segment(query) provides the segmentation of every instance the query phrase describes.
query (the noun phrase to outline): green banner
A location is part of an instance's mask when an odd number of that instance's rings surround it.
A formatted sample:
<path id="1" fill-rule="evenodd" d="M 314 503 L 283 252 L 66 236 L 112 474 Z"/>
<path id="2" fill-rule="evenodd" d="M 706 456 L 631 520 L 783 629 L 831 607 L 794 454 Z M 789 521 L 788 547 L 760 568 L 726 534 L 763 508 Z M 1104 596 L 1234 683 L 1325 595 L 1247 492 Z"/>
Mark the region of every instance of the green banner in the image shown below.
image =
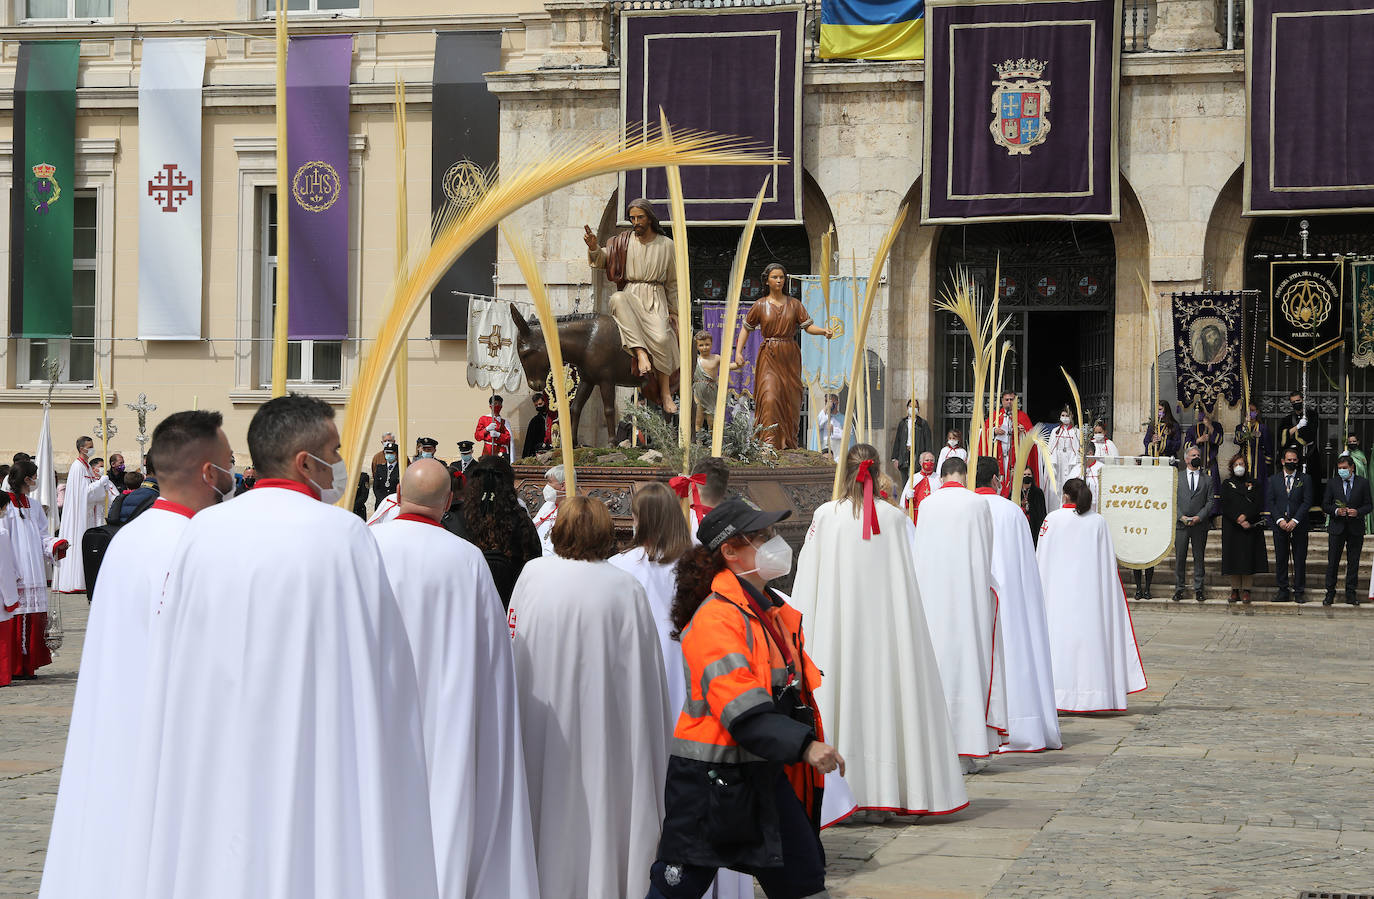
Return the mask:
<path id="1" fill-rule="evenodd" d="M 1374 362 L 1374 262 L 1365 261 L 1352 264 L 1351 268 L 1354 276 L 1353 302 L 1354 306 L 1354 344 L 1352 360 L 1356 366 L 1367 367 Z"/>
<path id="2" fill-rule="evenodd" d="M 76 87 L 80 41 L 45 41 L 20 43 L 14 95 L 13 175 L 11 210 L 10 326 L 12 336 L 35 338 L 59 338 L 72 336 L 72 319 Z"/>

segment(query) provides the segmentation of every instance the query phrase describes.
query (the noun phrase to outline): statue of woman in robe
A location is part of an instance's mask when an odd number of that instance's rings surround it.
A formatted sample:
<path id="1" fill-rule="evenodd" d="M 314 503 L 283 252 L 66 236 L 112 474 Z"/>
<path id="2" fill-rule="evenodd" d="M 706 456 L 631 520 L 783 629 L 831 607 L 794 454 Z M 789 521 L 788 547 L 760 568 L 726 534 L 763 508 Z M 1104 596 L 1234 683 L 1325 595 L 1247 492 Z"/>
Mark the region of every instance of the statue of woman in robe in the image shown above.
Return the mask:
<path id="1" fill-rule="evenodd" d="M 765 268 L 763 275 L 767 293 L 754 303 L 747 314 L 734 351 L 736 365 L 743 366 L 745 345 L 750 331 L 762 329 L 763 342 L 759 350 L 755 368 L 754 396 L 756 409 L 755 424 L 765 428 L 762 438 L 779 450 L 797 448 L 802 392 L 801 352 L 797 339 L 798 328 L 809 334 L 831 338 L 833 331 L 816 325 L 799 300 L 786 293 L 787 273 L 782 265 L 773 262 Z"/>

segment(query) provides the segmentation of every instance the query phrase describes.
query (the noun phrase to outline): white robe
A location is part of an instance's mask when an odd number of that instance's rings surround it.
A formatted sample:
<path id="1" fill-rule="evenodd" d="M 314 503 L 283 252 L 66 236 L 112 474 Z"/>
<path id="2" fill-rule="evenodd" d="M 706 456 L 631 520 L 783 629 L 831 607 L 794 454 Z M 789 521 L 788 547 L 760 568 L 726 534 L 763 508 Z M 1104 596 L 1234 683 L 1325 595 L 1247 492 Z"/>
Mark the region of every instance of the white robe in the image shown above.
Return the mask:
<path id="1" fill-rule="evenodd" d="M 63 513 L 59 524 L 58 539 L 66 539 L 70 545 L 66 558 L 57 562 L 53 578 L 53 590 L 65 593 L 80 593 L 86 590 L 85 579 L 81 549 L 82 538 L 86 530 L 104 523 L 104 501 L 108 498 L 109 478 L 107 474 L 96 477 L 85 459 L 79 457 L 71 466 L 67 477 Z"/>
<path id="2" fill-rule="evenodd" d="M 1081 432 L 1077 427 L 1056 424 L 1047 437 L 1050 454 L 1049 463 L 1054 482 L 1053 489 L 1042 477 L 1040 484 L 1045 488 L 1047 511 L 1054 511 L 1062 505 L 1063 486 L 1068 479 L 1083 477 L 1082 463 Z"/>
<path id="3" fill-rule="evenodd" d="M 388 522 L 394 519 L 399 513 L 399 501 L 398 494 L 393 493 L 386 496 L 377 506 L 374 511 L 367 519 L 366 524 L 372 526 Z"/>
<path id="4" fill-rule="evenodd" d="M 968 450 L 962 447 L 951 449 L 947 443 L 939 452 L 934 473 L 937 480 L 937 484 L 932 484 L 932 488 L 938 487 L 938 480 L 945 460 L 953 456 L 957 457 L 963 460 L 967 463 L 968 459 Z"/>
<path id="5" fill-rule="evenodd" d="M 913 547 L 917 577 L 949 711 L 956 749 L 962 757 L 984 758 L 1004 743 L 1007 724 L 1005 676 L 997 597 L 992 579 L 993 523 L 987 503 L 977 494 L 959 485 L 944 485 L 922 501 Z"/>
<path id="6" fill-rule="evenodd" d="M 1082 515 L 1069 508 L 1049 513 L 1042 527 L 1036 555 L 1045 597 L 1057 708 L 1075 712 L 1123 710 L 1127 707 L 1126 695 L 1146 689 L 1147 684 L 1106 520 L 1094 510 Z"/>
<path id="7" fill-rule="evenodd" d="M 545 501 L 541 506 L 533 519 L 543 550 L 543 555 L 547 557 L 556 555 L 553 546 L 551 534 L 556 521 L 558 508 L 555 502 Z"/>
<path id="8" fill-rule="evenodd" d="M 1099 501 L 1101 472 L 1105 464 L 1094 459 L 1113 457 L 1119 457 L 1120 453 L 1113 441 L 1109 439 L 1102 444 L 1092 444 L 1092 454 L 1089 458 L 1088 469 L 1085 480 L 1089 487 L 1093 498 L 1093 508 L 1097 510 Z M 1057 488 L 1061 494 L 1058 503 L 1062 506 L 1062 495 L 1063 485 L 1059 484 Z"/>
<path id="9" fill-rule="evenodd" d="M 196 514 L 175 552 L 161 602 L 150 625 L 145 721 L 133 777 L 134 797 L 128 821 L 122 899 L 242 899 L 437 897 L 420 698 L 406 631 L 375 543 L 357 516 L 300 492 L 259 483 L 251 492 Z"/>
<path id="10" fill-rule="evenodd" d="M 21 508 L 13 501 L 5 508 L 3 522 L 9 535 L 19 586 L 18 591 L 20 603 L 15 615 L 40 613 L 48 611 L 48 566 L 52 559 L 52 548 L 56 538 L 49 535 L 47 515 L 37 501 L 37 496 L 29 496 L 29 508 Z M 79 549 L 70 547 L 69 551 L 79 556 Z"/>
<path id="11" fill-rule="evenodd" d="M 999 590 L 999 619 L 1005 663 L 1007 695 L 1008 741 L 999 751 L 1024 752 L 1063 748 L 1057 716 L 1049 638 L 1039 571 L 1025 513 L 1017 503 L 995 494 L 982 494 L 990 507 L 994 530 L 992 573 Z"/>
<path id="12" fill-rule="evenodd" d="M 104 894 L 120 875 L 124 856 L 125 823 L 133 796 L 130 773 L 136 765 L 142 719 L 150 620 L 161 595 L 174 550 L 191 519 L 182 513 L 154 506 L 120 529 L 109 545 L 90 609 L 57 800 L 44 867 L 40 899 L 81 899 Z"/>
<path id="13" fill-rule="evenodd" d="M 809 655 L 826 674 L 816 694 L 828 740 L 847 761 L 846 777 L 859 808 L 939 815 L 956 810 L 968 803 L 935 653 L 909 548 L 914 526 L 902 512 L 884 501 L 876 504 L 881 533 L 863 541 L 861 523 L 848 499 L 823 504 L 816 511 L 799 559 L 792 602 L 804 618 Z"/>
<path id="14" fill-rule="evenodd" d="M 370 529 L 380 548 L 415 660 L 422 705 L 432 821 L 440 894 L 447 899 L 539 896 L 511 648 L 505 612 L 482 553 L 435 522 L 397 519 Z"/>
<path id="15" fill-rule="evenodd" d="M 649 561 L 644 547 L 635 547 L 610 558 L 610 563 L 633 576 L 644 589 L 655 619 L 667 679 L 669 724 L 666 734 L 670 742 L 677 717 L 683 707 L 686 696 L 685 671 L 680 643 L 672 637 L 671 605 L 675 591 L 675 562 L 659 563 Z M 713 889 L 706 894 L 706 899 L 754 899 L 753 877 L 722 868 L 717 874 Z"/>
<path id="16" fill-rule="evenodd" d="M 524 748 L 542 899 L 639 899 L 646 894 L 662 822 L 670 720 L 666 679 L 653 612 L 643 589 L 633 577 L 609 563 L 546 557 L 527 563 L 516 585 L 509 608 Z"/>

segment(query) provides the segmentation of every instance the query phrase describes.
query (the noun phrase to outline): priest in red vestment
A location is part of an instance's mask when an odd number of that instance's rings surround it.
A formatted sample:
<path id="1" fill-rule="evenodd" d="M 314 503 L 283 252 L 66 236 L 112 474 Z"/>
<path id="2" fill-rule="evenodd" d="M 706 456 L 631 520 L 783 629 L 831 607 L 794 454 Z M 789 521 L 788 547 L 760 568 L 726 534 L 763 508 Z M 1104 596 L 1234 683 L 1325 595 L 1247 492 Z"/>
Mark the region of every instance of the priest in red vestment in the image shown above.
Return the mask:
<path id="1" fill-rule="evenodd" d="M 978 447 L 978 455 L 994 457 L 998 462 L 1003 496 L 1010 497 L 1018 447 L 1021 441 L 1031 439 L 1033 424 L 1024 411 L 1017 410 L 1012 414 L 1017 401 L 1015 391 L 1005 391 L 1001 398 L 1001 406 L 995 416 L 986 420 L 983 434 Z M 1038 486 L 1039 478 L 1038 449 L 1032 448 L 1028 457 L 1027 467 Z"/>

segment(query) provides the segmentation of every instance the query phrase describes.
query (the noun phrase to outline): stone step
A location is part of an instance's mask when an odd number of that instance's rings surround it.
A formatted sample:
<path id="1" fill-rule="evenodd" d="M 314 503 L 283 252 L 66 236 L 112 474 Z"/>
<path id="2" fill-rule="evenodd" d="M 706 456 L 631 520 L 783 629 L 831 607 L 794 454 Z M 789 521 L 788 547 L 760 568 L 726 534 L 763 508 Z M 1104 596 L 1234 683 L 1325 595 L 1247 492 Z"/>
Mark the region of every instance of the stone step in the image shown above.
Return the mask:
<path id="1" fill-rule="evenodd" d="M 1307 594 L 1316 594 L 1318 606 L 1324 592 L 1324 581 L 1329 547 L 1328 536 L 1325 532 L 1314 531 L 1309 534 L 1307 561 Z M 1221 560 L 1220 531 L 1215 529 L 1209 532 L 1205 555 L 1205 569 L 1204 586 L 1218 591 L 1218 597 L 1224 600 L 1229 588 L 1229 580 L 1221 574 Z M 1364 542 L 1358 567 L 1357 592 L 1361 599 L 1368 595 L 1371 578 L 1374 574 L 1374 536 L 1368 536 Z M 1168 601 L 1174 586 L 1174 558 L 1172 554 L 1155 567 L 1152 580 L 1152 593 Z M 1266 532 L 1265 544 L 1270 572 L 1255 575 L 1255 591 L 1269 597 L 1277 589 L 1272 534 Z M 1121 567 L 1119 574 L 1129 596 L 1133 594 L 1134 570 Z M 1189 553 L 1185 587 L 1191 588 L 1193 558 Z M 1343 596 L 1345 567 L 1343 561 L 1336 591 Z"/>
<path id="2" fill-rule="evenodd" d="M 1190 591 L 1185 599 L 1175 603 L 1156 588 L 1154 600 L 1131 600 L 1128 605 L 1133 614 L 1139 611 L 1151 614 L 1169 614 L 1210 613 L 1244 615 L 1276 615 L 1320 617 L 1325 618 L 1374 617 L 1374 604 L 1363 600 L 1359 606 L 1346 605 L 1339 594 L 1332 606 L 1322 606 L 1320 592 L 1314 596 L 1309 590 L 1307 602 L 1301 605 L 1293 602 L 1277 603 L 1260 600 L 1257 595 L 1250 605 L 1226 602 L 1230 589 L 1204 589 L 1206 601 L 1199 603 L 1193 599 Z M 1126 595 L 1130 595 L 1129 584 Z"/>

